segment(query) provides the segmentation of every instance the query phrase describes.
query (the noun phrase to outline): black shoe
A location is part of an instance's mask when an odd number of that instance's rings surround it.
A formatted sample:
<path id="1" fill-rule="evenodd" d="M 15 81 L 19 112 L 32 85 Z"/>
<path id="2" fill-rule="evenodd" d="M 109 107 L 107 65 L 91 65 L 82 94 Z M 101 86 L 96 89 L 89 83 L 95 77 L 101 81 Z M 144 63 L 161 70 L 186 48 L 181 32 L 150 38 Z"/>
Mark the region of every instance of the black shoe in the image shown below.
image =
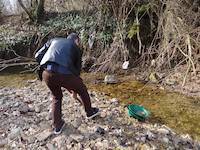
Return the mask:
<path id="1" fill-rule="evenodd" d="M 61 127 L 59 128 L 54 128 L 54 134 L 57 135 L 61 134 L 62 131 L 65 125 L 65 122 L 63 120 Z"/>
<path id="2" fill-rule="evenodd" d="M 99 115 L 100 113 L 99 109 L 97 108 L 91 108 L 91 111 L 90 112 L 86 114 L 87 118 L 87 119 L 91 119 L 94 118 L 94 117 Z"/>

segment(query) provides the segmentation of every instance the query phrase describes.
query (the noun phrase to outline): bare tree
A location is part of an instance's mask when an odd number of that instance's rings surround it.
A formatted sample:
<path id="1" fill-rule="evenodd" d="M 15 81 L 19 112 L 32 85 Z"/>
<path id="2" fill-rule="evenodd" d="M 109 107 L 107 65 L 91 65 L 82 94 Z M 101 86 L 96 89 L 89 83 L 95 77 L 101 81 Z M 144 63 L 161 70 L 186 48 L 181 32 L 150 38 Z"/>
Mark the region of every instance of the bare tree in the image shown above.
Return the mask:
<path id="1" fill-rule="evenodd" d="M 23 0 L 18 0 L 18 1 L 20 5 L 26 13 L 31 21 L 32 22 L 38 22 L 42 17 L 44 13 L 44 6 L 45 0 L 31 0 L 31 8 L 29 11 L 28 8 L 26 8 L 22 1 Z"/>

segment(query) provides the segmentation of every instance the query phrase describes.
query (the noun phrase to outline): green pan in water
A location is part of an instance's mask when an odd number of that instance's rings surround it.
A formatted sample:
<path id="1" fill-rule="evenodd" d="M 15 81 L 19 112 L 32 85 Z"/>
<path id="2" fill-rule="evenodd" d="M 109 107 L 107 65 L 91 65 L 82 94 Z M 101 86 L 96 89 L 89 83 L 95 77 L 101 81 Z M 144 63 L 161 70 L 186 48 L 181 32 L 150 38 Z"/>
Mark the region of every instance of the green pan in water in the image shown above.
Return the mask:
<path id="1" fill-rule="evenodd" d="M 133 117 L 141 121 L 143 121 L 149 117 L 150 113 L 148 110 L 147 110 L 142 106 L 131 104 L 132 105 L 128 105 L 128 115 L 131 117 Z"/>

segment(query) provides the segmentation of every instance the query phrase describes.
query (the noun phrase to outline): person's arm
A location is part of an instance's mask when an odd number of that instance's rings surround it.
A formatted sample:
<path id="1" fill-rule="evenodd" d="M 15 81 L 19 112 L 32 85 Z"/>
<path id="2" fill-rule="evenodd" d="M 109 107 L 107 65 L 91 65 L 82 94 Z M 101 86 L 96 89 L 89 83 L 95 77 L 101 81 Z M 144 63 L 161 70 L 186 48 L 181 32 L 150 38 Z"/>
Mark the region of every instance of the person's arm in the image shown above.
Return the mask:
<path id="1" fill-rule="evenodd" d="M 81 49 L 77 48 L 77 52 L 76 56 L 75 65 L 76 68 L 77 70 L 79 76 L 81 71 L 82 65 L 82 53 Z"/>

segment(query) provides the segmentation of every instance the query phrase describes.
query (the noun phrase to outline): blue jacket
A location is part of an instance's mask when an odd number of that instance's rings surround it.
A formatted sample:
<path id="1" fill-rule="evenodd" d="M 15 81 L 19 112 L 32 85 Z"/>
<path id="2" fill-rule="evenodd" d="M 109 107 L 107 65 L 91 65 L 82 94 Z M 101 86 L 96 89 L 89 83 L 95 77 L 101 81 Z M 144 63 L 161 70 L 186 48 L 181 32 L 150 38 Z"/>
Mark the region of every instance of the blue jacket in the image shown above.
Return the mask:
<path id="1" fill-rule="evenodd" d="M 35 56 L 37 56 L 37 53 L 40 53 L 43 49 L 48 48 L 47 52 L 45 54 L 42 59 L 40 63 L 41 67 L 43 65 L 48 65 L 49 62 L 51 64 L 54 63 L 60 66 L 60 68 L 64 68 L 64 69 L 66 73 L 64 74 L 72 74 L 78 76 L 80 75 L 81 67 L 81 52 L 80 50 L 74 42 L 74 41 L 69 39 L 63 38 L 54 38 L 46 43 L 36 54 Z"/>

